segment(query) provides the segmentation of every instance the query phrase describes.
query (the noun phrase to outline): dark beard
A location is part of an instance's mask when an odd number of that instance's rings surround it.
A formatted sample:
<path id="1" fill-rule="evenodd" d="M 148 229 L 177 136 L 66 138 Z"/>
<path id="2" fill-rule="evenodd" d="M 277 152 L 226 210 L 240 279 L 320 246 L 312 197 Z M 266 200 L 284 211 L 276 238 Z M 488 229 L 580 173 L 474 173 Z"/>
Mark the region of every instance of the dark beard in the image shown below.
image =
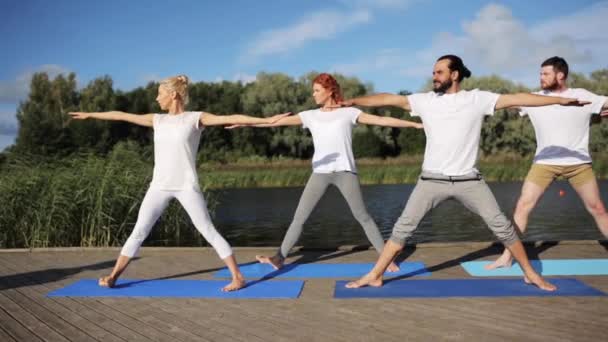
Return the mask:
<path id="1" fill-rule="evenodd" d="M 541 84 L 541 88 L 546 91 L 554 91 L 559 88 L 559 85 L 556 79 L 554 82 L 544 87 L 543 88 Z"/>
<path id="2" fill-rule="evenodd" d="M 447 81 L 440 83 L 441 84 L 437 87 L 433 86 L 433 91 L 436 93 L 444 93 L 451 87 L 453 83 L 451 79 L 448 79 Z"/>

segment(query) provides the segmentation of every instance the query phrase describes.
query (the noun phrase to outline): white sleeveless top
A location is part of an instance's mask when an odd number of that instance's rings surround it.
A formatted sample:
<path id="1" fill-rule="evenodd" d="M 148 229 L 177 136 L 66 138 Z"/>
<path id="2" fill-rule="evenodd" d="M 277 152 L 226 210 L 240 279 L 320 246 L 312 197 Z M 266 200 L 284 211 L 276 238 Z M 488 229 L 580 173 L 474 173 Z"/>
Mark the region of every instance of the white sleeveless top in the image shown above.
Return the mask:
<path id="1" fill-rule="evenodd" d="M 185 112 L 177 115 L 165 114 L 154 114 L 153 118 L 154 136 L 154 166 L 153 177 L 150 188 L 161 190 L 183 190 L 192 189 L 200 192 L 196 167 L 196 156 L 203 127 L 200 123 L 201 112 Z"/>

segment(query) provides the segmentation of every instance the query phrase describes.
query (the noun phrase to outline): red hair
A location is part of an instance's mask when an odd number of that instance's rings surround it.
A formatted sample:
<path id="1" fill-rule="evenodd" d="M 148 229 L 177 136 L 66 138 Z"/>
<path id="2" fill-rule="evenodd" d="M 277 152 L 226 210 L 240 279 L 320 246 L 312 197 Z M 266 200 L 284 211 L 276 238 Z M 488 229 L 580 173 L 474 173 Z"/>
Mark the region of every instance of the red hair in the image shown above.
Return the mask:
<path id="1" fill-rule="evenodd" d="M 316 83 L 320 85 L 324 88 L 332 92 L 331 96 L 334 101 L 338 102 L 343 101 L 343 97 L 342 92 L 340 86 L 334 77 L 326 73 L 322 73 L 313 79 L 313 84 Z"/>

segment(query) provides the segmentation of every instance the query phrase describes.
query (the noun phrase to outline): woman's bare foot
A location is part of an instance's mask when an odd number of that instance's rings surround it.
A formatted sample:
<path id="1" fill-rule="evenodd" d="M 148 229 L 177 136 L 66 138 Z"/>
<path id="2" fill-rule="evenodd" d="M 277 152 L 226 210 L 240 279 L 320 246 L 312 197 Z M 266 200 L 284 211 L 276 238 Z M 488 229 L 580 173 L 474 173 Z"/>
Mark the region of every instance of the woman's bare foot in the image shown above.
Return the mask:
<path id="1" fill-rule="evenodd" d="M 99 286 L 109 288 L 113 288 L 115 285 L 116 279 L 115 279 L 111 276 L 106 276 L 99 278 L 98 283 Z"/>
<path id="2" fill-rule="evenodd" d="M 501 268 L 510 268 L 512 265 L 513 259 L 510 254 L 504 253 L 497 259 L 497 260 L 490 264 L 483 266 L 487 270 L 491 270 Z"/>
<path id="3" fill-rule="evenodd" d="M 282 267 L 284 263 L 284 259 L 276 255 L 271 257 L 269 257 L 261 255 L 256 255 L 256 260 L 261 263 L 263 263 L 270 264 L 273 268 L 277 270 L 281 268 Z"/>
<path id="4" fill-rule="evenodd" d="M 541 289 L 547 291 L 554 291 L 558 288 L 557 287 L 550 283 L 544 280 L 541 276 L 536 273 L 535 274 L 527 275 L 524 276 L 524 281 L 528 284 L 533 284 L 540 288 Z"/>
<path id="5" fill-rule="evenodd" d="M 375 277 L 369 273 L 356 281 L 350 282 L 346 284 L 347 289 L 348 288 L 358 288 L 367 286 L 376 287 L 380 287 L 383 285 L 383 281 L 382 276 L 378 277 Z"/>
<path id="6" fill-rule="evenodd" d="M 223 293 L 224 292 L 230 292 L 238 290 L 242 288 L 246 285 L 246 281 L 241 277 L 235 277 L 237 278 L 233 278 L 231 283 L 222 288 Z"/>
<path id="7" fill-rule="evenodd" d="M 397 272 L 401 269 L 400 268 L 395 262 L 391 262 L 387 269 L 388 272 Z"/>

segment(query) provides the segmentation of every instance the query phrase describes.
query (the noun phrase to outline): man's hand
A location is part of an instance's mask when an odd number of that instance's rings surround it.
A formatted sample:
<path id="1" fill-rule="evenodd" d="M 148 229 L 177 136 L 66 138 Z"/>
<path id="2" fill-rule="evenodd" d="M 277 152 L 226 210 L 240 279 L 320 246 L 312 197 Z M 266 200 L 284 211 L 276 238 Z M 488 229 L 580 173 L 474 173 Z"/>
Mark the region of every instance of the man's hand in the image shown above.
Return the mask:
<path id="1" fill-rule="evenodd" d="M 592 103 L 589 101 L 582 101 L 577 99 L 569 98 L 564 98 L 560 100 L 560 105 L 565 106 L 575 106 L 579 107 L 587 105 Z"/>

